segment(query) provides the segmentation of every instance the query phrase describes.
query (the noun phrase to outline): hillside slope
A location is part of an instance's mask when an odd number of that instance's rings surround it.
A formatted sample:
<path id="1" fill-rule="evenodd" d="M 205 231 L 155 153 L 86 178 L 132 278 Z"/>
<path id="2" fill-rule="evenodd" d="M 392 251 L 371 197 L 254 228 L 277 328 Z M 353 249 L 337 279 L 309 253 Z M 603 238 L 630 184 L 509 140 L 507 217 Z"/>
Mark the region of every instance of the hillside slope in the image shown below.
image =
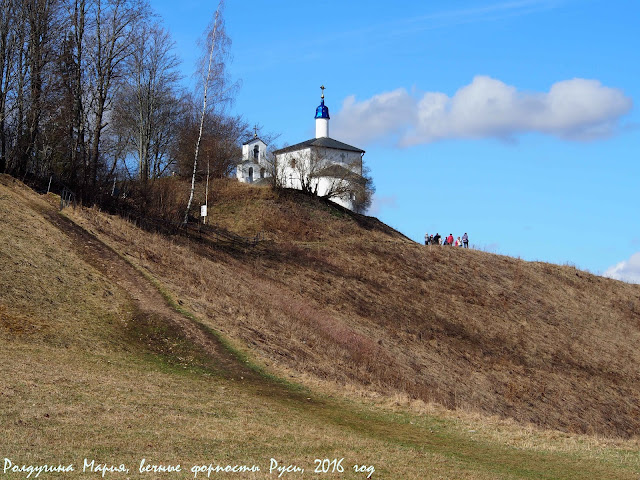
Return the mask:
<path id="1" fill-rule="evenodd" d="M 314 458 L 344 458 L 342 478 L 364 479 L 369 472 L 355 472 L 353 464 L 376 466 L 373 478 L 432 479 L 512 479 L 516 478 L 635 479 L 640 469 L 637 441 L 603 441 L 596 438 L 525 429 L 506 422 L 454 415 L 433 405 L 419 414 L 322 396 L 261 374 L 230 350 L 188 310 L 206 307 L 202 300 L 175 297 L 145 269 L 134 265 L 159 261 L 166 253 L 154 251 L 161 240 L 174 248 L 167 253 L 189 253 L 174 260 L 175 266 L 213 262 L 212 274 L 224 274 L 236 267 L 236 285 L 243 285 L 253 270 L 265 268 L 261 261 L 287 252 L 271 243 L 261 250 L 243 251 L 219 247 L 212 250 L 176 238 L 162 239 L 95 211 L 67 210 L 59 215 L 55 196 L 39 196 L 9 177 L 0 175 L 0 417 L 3 430 L 0 445 L 4 458 L 15 465 L 74 464 L 77 471 L 64 474 L 64 478 L 85 478 L 102 473 L 82 473 L 83 461 L 119 466 L 122 462 L 130 471 L 126 478 L 152 478 L 137 471 L 142 457 L 150 464 L 183 465 L 183 474 L 167 474 L 167 478 L 195 478 L 189 467 L 199 465 L 259 465 L 262 471 L 234 477 L 239 478 L 276 478 L 268 472 L 271 457 L 309 469 L 304 475 L 285 474 L 286 478 L 313 477 Z M 129 236 L 137 241 L 120 253 L 98 239 L 99 235 L 117 248 Z M 322 207 L 314 215 L 334 223 L 336 213 Z M 349 232 L 354 226 L 344 216 L 334 225 Z M 220 308 L 230 308 L 224 292 L 220 293 Z M 291 352 L 283 350 L 282 367 L 292 359 Z M 7 478 L 24 478 L 28 473 L 6 472 Z M 269 349 L 251 344 L 266 360 Z M 86 230 L 69 221 L 68 215 L 89 226 Z M 270 279 L 252 279 L 248 285 L 272 283 Z M 123 473 L 106 473 L 106 478 L 125 478 Z M 405 241 L 384 226 L 385 235 Z M 194 279 L 200 278 L 198 268 L 190 268 Z M 186 273 L 176 269 L 176 283 Z M 232 317 L 237 314 L 231 311 L 219 315 Z M 381 381 L 375 388 L 387 389 Z M 38 478 L 54 478 L 44 473 Z"/>
<path id="2" fill-rule="evenodd" d="M 521 260 L 474 250 L 419 246 L 376 220 L 351 214 L 295 192 L 278 193 L 231 182 L 217 183 L 210 218 L 220 225 L 247 236 L 266 231 L 268 241 L 256 249 L 210 248 L 175 237 L 168 238 L 143 232 L 126 222 L 94 211 L 76 211 L 72 217 L 153 274 L 198 315 L 202 322 L 228 335 L 267 365 L 315 379 L 389 395 L 400 393 L 450 407 L 493 414 L 564 431 L 630 437 L 640 432 L 640 350 L 640 287 L 588 274 L 570 267 Z"/>
<path id="3" fill-rule="evenodd" d="M 390 415 L 344 404 L 333 404 L 306 391 L 261 375 L 223 346 L 209 330 L 172 306 L 152 280 L 96 238 L 57 212 L 55 196 L 41 197 L 9 177 L 0 174 L 0 421 L 3 430 L 0 440 L 6 478 L 53 478 L 60 474 L 13 472 L 8 466 L 74 465 L 76 471 L 64 474 L 65 478 L 103 477 L 100 470 L 83 472 L 84 460 L 107 467 L 124 464 L 130 473 L 105 472 L 108 478 L 160 478 L 152 473 L 138 473 L 141 458 L 149 464 L 182 465 L 182 474 L 167 474 L 167 478 L 195 478 L 191 466 L 257 465 L 261 470 L 234 478 L 275 478 L 269 471 L 272 458 L 313 470 L 316 455 L 344 456 L 345 478 L 362 479 L 368 474 L 352 470 L 354 463 L 375 466 L 376 478 L 424 478 L 425 464 L 446 454 L 453 460 L 443 460 L 433 471 L 433 475 L 473 476 L 480 479 L 510 478 L 509 470 L 519 468 L 515 449 L 491 445 L 477 446 L 487 459 L 506 455 L 507 462 L 500 466 L 484 460 L 465 467 L 456 465 L 463 454 L 451 450 L 465 438 L 454 431 L 428 442 L 438 446 L 425 453 L 425 433 L 435 427 L 432 419 Z M 612 469 L 631 479 L 632 466 L 615 461 L 603 474 Z M 557 457 L 549 471 L 562 471 L 566 461 Z M 570 463 L 579 472 L 584 451 Z M 197 478 L 207 478 L 206 470 Z"/>

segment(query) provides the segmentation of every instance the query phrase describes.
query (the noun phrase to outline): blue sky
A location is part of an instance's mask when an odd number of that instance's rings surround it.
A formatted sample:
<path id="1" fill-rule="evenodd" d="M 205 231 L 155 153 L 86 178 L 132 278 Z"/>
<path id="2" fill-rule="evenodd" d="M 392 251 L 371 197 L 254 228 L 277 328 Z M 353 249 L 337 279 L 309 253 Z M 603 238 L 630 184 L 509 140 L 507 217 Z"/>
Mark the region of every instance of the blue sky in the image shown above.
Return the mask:
<path id="1" fill-rule="evenodd" d="M 640 33 L 640 2 L 631 0 L 489 0 L 434 2 L 370 1 L 283 1 L 227 1 L 224 12 L 227 32 L 232 41 L 230 75 L 243 82 L 232 111 L 267 132 L 279 134 L 278 145 L 298 143 L 314 136 L 314 115 L 323 83 L 331 116 L 330 136 L 363 149 L 377 190 L 371 213 L 420 243 L 425 232 L 460 236 L 467 231 L 473 246 L 525 259 L 573 265 L 592 272 L 640 282 L 640 234 L 638 188 L 640 177 Z M 186 75 L 192 74 L 197 53 L 196 41 L 214 14 L 216 1 L 150 1 L 172 34 Z"/>

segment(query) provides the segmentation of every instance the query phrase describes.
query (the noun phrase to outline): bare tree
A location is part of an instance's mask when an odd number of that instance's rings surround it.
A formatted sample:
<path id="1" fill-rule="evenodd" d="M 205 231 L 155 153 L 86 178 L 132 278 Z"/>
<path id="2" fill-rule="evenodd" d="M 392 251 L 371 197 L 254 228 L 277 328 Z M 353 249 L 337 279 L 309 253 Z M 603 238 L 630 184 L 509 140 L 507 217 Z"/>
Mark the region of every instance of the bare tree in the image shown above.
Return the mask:
<path id="1" fill-rule="evenodd" d="M 135 47 L 127 62 L 127 72 L 119 92 L 114 118 L 118 130 L 123 137 L 127 137 L 137 157 L 139 178 L 144 182 L 150 178 L 156 178 L 163 174 L 174 161 L 170 156 L 170 146 L 173 138 L 172 131 L 182 108 L 182 104 L 178 84 L 180 78 L 177 68 L 180 62 L 172 52 L 173 46 L 169 33 L 156 24 L 143 23 L 137 30 Z"/>
<path id="2" fill-rule="evenodd" d="M 0 0 L 0 171 L 40 177 L 54 173 L 67 184 L 77 189 L 82 200 L 94 200 L 107 185 L 111 187 L 115 173 L 127 171 L 127 161 L 134 157 L 138 164 L 136 179 L 156 179 L 177 164 L 178 158 L 184 164 L 178 143 L 189 144 L 193 188 L 200 162 L 208 167 L 207 178 L 230 175 L 239 154 L 239 142 L 246 135 L 247 124 L 239 117 L 225 115 L 225 107 L 231 101 L 237 85 L 229 82 L 225 68 L 230 42 L 224 31 L 221 0 L 205 36 L 204 53 L 199 71 L 201 75 L 202 109 L 195 115 L 185 111 L 185 96 L 178 86 L 177 62 L 168 33 L 152 21 L 147 0 Z M 185 220 L 193 200 L 192 188 Z"/>
<path id="3" fill-rule="evenodd" d="M 3 128 L 2 137 L 4 156 L 5 170 L 13 174 L 26 173 L 26 165 L 24 165 L 25 137 L 23 133 L 26 127 L 25 111 L 27 111 L 29 71 L 27 40 L 28 26 L 25 20 L 26 12 L 26 3 L 19 0 L 8 0 L 4 5 L 8 9 L 2 11 L 3 25 L 2 29 L 7 38 L 3 50 L 3 59 L 5 63 L 3 70 L 3 101 L 2 124 Z"/>
<path id="4" fill-rule="evenodd" d="M 200 144 L 199 158 L 205 160 L 198 162 L 196 181 L 206 176 L 206 164 L 209 163 L 210 177 L 215 178 L 221 178 L 229 176 L 235 167 L 237 160 L 241 155 L 241 141 L 248 136 L 249 128 L 246 122 L 240 116 L 230 116 L 212 113 L 206 113 Z M 176 126 L 177 139 L 174 154 L 178 173 L 183 177 L 191 177 L 193 166 L 193 147 L 196 143 L 199 132 L 199 124 L 201 112 L 192 111 L 187 115 L 183 116 L 180 125 Z"/>
<path id="5" fill-rule="evenodd" d="M 8 141 L 6 125 L 6 121 L 10 111 L 9 99 L 10 91 L 14 85 L 12 81 L 14 74 L 14 63 L 17 45 L 16 18 L 16 0 L 1 0 L 0 3 L 0 173 L 5 171 L 7 167 L 7 157 Z"/>
<path id="6" fill-rule="evenodd" d="M 67 14 L 69 25 L 65 58 L 67 74 L 66 82 L 69 110 L 66 121 L 68 132 L 68 162 L 65 176 L 74 187 L 78 182 L 77 175 L 79 169 L 86 170 L 87 162 L 86 136 L 87 128 L 87 111 L 85 107 L 85 101 L 87 97 L 87 89 L 86 74 L 88 57 L 85 53 L 87 48 L 87 35 L 93 31 L 95 24 L 90 18 L 89 11 L 91 0 L 67 0 Z"/>
<path id="7" fill-rule="evenodd" d="M 352 188 L 354 211 L 365 214 L 371 206 L 373 195 L 376 190 L 370 173 L 370 169 L 365 165 L 363 165 L 360 176 L 358 179 L 351 184 Z"/>
<path id="8" fill-rule="evenodd" d="M 18 53 L 16 74 L 17 82 L 17 110 L 16 124 L 17 122 L 16 145 L 14 151 L 17 172 L 21 174 L 32 173 L 37 175 L 43 174 L 47 167 L 46 160 L 51 150 L 45 141 L 45 133 L 43 129 L 51 112 L 50 103 L 51 88 L 55 85 L 53 70 L 60 30 L 59 0 L 25 0 L 19 3 L 20 15 L 15 17 L 15 22 L 21 22 L 17 39 L 21 48 Z"/>
<path id="9" fill-rule="evenodd" d="M 121 153 L 120 143 L 110 139 L 108 148 L 100 148 L 106 131 L 116 140 L 119 136 L 108 128 L 113 119 L 112 102 L 120 84 L 125 62 L 133 52 L 137 24 L 146 20 L 150 13 L 146 0 L 0 0 L 0 170 L 20 175 L 29 173 L 42 176 L 54 171 L 64 177 L 65 181 L 82 187 L 80 191 L 88 197 L 94 196 L 98 177 L 109 171 L 105 154 L 119 157 Z M 161 139 L 149 148 L 150 169 L 161 172 L 166 148 L 160 145 L 166 141 L 166 130 Z"/>
<path id="10" fill-rule="evenodd" d="M 132 53 L 135 43 L 135 31 L 138 24 L 148 16 L 148 9 L 147 4 L 139 0 L 93 0 L 92 13 L 95 20 L 95 26 L 92 32 L 89 53 L 90 71 L 92 75 L 89 80 L 91 87 L 89 94 L 90 102 L 90 117 L 88 122 L 90 130 L 90 141 L 87 163 L 85 170 L 85 186 L 88 182 L 93 192 L 95 190 L 100 164 L 100 142 L 104 129 L 108 126 L 107 115 L 111 108 L 111 103 L 115 93 L 116 86 L 122 75 L 122 69 L 127 59 Z"/>
<path id="11" fill-rule="evenodd" d="M 200 66 L 201 78 L 201 85 L 203 96 L 203 104 L 201 112 L 199 130 L 195 148 L 190 194 L 182 223 L 186 224 L 193 199 L 198 165 L 198 159 L 205 121 L 208 112 L 213 111 L 217 108 L 223 108 L 224 104 L 229 102 L 235 85 L 227 86 L 227 81 L 225 69 L 225 63 L 227 59 L 230 42 L 224 30 L 224 23 L 221 15 L 224 1 L 220 0 L 211 25 L 207 29 L 206 39 L 207 53 L 202 57 Z"/>

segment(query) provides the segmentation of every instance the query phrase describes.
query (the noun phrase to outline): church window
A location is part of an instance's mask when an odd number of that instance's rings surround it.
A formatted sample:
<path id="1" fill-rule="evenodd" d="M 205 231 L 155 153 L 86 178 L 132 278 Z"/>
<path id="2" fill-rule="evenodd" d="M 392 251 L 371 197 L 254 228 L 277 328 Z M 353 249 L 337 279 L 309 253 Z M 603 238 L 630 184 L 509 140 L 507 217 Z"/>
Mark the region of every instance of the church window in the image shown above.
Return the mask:
<path id="1" fill-rule="evenodd" d="M 296 160 L 297 159 L 293 158 L 290 161 L 290 167 L 292 168 L 296 168 Z"/>
<path id="2" fill-rule="evenodd" d="M 265 169 L 264 167 L 260 169 L 260 178 L 265 178 Z"/>
<path id="3" fill-rule="evenodd" d="M 250 167 L 248 173 L 248 183 L 252 183 L 253 181 L 253 167 Z"/>
<path id="4" fill-rule="evenodd" d="M 257 145 L 255 145 L 253 152 L 254 156 L 254 160 L 255 159 L 257 160 L 259 156 L 259 146 Z"/>

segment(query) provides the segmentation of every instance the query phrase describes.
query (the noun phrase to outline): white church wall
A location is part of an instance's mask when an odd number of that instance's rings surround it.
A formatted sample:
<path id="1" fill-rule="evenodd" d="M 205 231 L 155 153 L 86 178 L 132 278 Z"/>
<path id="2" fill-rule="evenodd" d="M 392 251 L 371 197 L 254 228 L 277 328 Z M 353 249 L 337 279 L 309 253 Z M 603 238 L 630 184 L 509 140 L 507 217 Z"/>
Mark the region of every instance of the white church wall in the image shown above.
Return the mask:
<path id="1" fill-rule="evenodd" d="M 259 139 L 260 138 L 255 138 L 242 146 L 242 160 L 257 160 L 256 163 L 262 163 L 266 157 L 266 144 Z M 254 152 L 255 146 L 258 146 L 258 158 L 256 158 Z"/>
<path id="2" fill-rule="evenodd" d="M 311 148 L 277 155 L 277 164 L 278 176 L 283 186 L 287 188 L 302 189 L 301 177 L 307 179 L 312 171 L 319 171 L 332 165 L 340 165 L 359 174 L 361 167 L 361 155 L 357 152 L 346 152 L 333 149 L 318 149 L 312 154 Z M 326 176 L 311 179 L 311 191 L 316 190 L 319 196 L 325 196 L 328 192 L 343 189 L 348 185 L 347 180 Z M 349 209 L 353 209 L 353 203 L 348 194 L 334 197 L 331 200 Z M 320 164 L 315 164 L 316 160 Z"/>
<path id="3" fill-rule="evenodd" d="M 313 151 L 309 148 L 305 149 L 281 154 L 277 155 L 277 161 L 279 173 L 283 174 L 282 179 L 289 179 L 292 177 L 300 177 L 301 174 L 305 176 L 313 172 L 316 172 L 333 165 L 339 165 L 352 171 L 357 174 L 361 174 L 362 162 L 362 158 L 359 152 L 342 151 L 328 148 L 317 148 Z"/>
<path id="4" fill-rule="evenodd" d="M 255 169 L 256 165 L 253 165 L 241 164 L 237 166 L 236 172 L 236 176 L 238 180 L 242 183 L 251 183 L 249 176 L 250 173 L 249 168 L 253 167 L 255 172 Z"/>
<path id="5" fill-rule="evenodd" d="M 245 163 L 237 165 L 236 170 L 236 177 L 240 183 L 252 183 L 260 179 L 264 178 L 268 178 L 271 176 L 267 168 L 260 164 L 254 163 Z"/>
<path id="6" fill-rule="evenodd" d="M 267 178 L 271 176 L 266 157 L 266 144 L 258 138 L 255 138 L 242 146 L 242 161 L 236 166 L 236 177 L 240 183 L 252 183 L 262 178 Z M 256 145 L 258 148 L 258 154 L 256 159 L 255 152 Z"/>
<path id="7" fill-rule="evenodd" d="M 341 179 L 334 178 L 328 177 L 322 177 L 318 179 L 318 193 L 321 197 L 332 189 L 338 188 L 339 189 L 343 188 L 347 185 L 344 185 L 345 181 Z M 353 203 L 350 198 L 348 194 L 343 194 L 343 195 L 332 197 L 331 200 L 336 203 L 348 209 L 353 210 Z"/>
<path id="8" fill-rule="evenodd" d="M 326 166 L 338 164 L 359 174 L 361 173 L 362 162 L 362 158 L 359 152 L 344 151 L 327 148 L 319 149 L 319 155 L 325 159 Z"/>
<path id="9" fill-rule="evenodd" d="M 283 186 L 287 188 L 302 189 L 301 177 L 309 172 L 309 167 L 310 149 L 306 149 L 293 152 L 288 152 L 278 155 L 276 161 L 278 177 Z"/>

